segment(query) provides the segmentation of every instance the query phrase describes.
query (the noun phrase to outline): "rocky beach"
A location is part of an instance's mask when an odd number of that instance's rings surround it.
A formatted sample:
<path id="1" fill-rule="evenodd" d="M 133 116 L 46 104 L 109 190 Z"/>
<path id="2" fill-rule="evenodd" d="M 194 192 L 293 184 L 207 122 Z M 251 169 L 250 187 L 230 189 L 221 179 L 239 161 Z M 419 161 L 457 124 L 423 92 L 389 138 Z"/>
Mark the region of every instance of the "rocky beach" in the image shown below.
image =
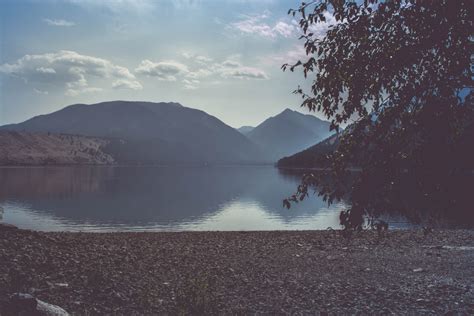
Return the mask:
<path id="1" fill-rule="evenodd" d="M 338 231 L 202 232 L 124 233 L 59 233 L 37 232 L 4 227 L 0 231 L 0 289 L 1 315 L 8 315 L 12 293 L 27 293 L 42 301 L 59 306 L 74 315 L 114 314 L 119 315 L 160 314 L 363 314 L 474 314 L 474 271 L 472 263 L 474 258 L 474 230 L 436 230 L 426 236 L 421 230 L 391 231 L 380 235 L 372 231 L 366 231 L 356 234 L 349 239 L 342 237 Z"/>

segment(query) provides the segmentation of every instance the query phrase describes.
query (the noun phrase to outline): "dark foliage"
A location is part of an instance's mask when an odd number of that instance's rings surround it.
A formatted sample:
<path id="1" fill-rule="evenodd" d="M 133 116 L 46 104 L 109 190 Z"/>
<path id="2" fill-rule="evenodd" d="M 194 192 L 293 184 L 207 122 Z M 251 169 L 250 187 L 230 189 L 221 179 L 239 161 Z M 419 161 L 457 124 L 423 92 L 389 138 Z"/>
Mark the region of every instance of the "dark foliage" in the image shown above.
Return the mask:
<path id="1" fill-rule="evenodd" d="M 346 229 L 360 229 L 364 223 L 364 216 L 374 217 L 383 212 L 397 211 L 418 220 L 421 212 L 436 218 L 440 215 L 472 224 L 474 216 L 468 203 L 469 191 L 472 192 L 474 161 L 474 106 L 471 91 L 473 84 L 470 66 L 474 43 L 472 39 L 473 21 L 473 1 L 461 0 L 353 1 L 320 0 L 301 4 L 298 9 L 288 11 L 293 15 L 299 15 L 308 60 L 291 65 L 285 64 L 281 68 L 292 70 L 300 66 L 305 76 L 314 75 L 310 93 L 298 88 L 295 92 L 303 97 L 302 106 L 314 111 L 319 111 L 332 120 L 331 128 L 337 130 L 340 124 L 346 124 L 351 120 L 356 120 L 349 131 L 340 136 L 338 149 L 329 155 L 330 167 L 328 173 L 336 179 L 343 179 L 349 167 L 356 165 L 361 169 L 349 192 L 343 189 L 342 182 L 337 180 L 331 186 L 323 184 L 319 177 L 305 176 L 297 193 L 285 201 L 285 205 L 304 199 L 312 187 L 330 203 L 348 194 L 352 207 L 340 215 L 341 223 Z M 337 20 L 322 39 L 311 32 L 313 24 L 325 22 L 328 12 Z"/>

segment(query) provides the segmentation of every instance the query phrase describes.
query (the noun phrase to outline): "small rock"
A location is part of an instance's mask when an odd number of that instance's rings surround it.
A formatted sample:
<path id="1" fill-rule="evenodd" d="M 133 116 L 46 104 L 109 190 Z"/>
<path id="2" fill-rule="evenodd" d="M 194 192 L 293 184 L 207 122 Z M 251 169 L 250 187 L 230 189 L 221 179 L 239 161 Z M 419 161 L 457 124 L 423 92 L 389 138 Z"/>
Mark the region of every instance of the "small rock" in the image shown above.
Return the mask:
<path id="1" fill-rule="evenodd" d="M 67 283 L 55 283 L 55 286 L 60 287 L 69 287 L 69 284 Z"/>
<path id="2" fill-rule="evenodd" d="M 4 223 L 0 223 L 0 231 L 5 231 L 18 230 L 18 227 L 11 224 Z"/>
<path id="3" fill-rule="evenodd" d="M 10 298 L 8 305 L 8 313 L 15 315 L 27 315 L 50 316 L 70 316 L 65 310 L 58 306 L 47 303 L 43 301 L 37 299 L 30 294 L 14 293 Z"/>
<path id="4" fill-rule="evenodd" d="M 426 271 L 422 268 L 417 268 L 412 270 L 414 271 L 412 272 L 419 273 L 417 272 L 422 272 Z"/>
<path id="5" fill-rule="evenodd" d="M 67 316 L 69 315 L 65 310 L 58 306 L 47 303 L 40 300 L 36 299 L 37 303 L 37 307 L 36 308 L 40 315 L 49 316 Z"/>

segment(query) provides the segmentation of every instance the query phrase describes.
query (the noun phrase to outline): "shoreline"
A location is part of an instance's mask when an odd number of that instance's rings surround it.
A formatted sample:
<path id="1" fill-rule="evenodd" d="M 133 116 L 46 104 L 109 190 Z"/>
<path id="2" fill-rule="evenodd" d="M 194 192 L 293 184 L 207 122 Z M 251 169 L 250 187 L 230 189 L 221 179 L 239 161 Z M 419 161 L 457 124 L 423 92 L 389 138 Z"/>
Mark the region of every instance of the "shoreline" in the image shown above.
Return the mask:
<path id="1" fill-rule="evenodd" d="M 278 168 L 275 164 L 271 163 L 251 163 L 245 164 L 246 163 L 239 164 L 237 163 L 233 164 L 229 163 L 203 164 L 122 164 L 118 163 L 110 164 L 82 164 L 76 163 L 78 164 L 18 164 L 0 165 L 0 169 L 3 168 L 38 168 L 61 167 L 171 167 L 175 168 L 180 167 L 271 167 Z"/>
<path id="2" fill-rule="evenodd" d="M 29 293 L 41 300 L 60 306 L 72 314 L 117 314 L 122 315 L 203 312 L 207 314 L 263 313 L 268 314 L 361 313 L 414 314 L 447 313 L 474 314 L 474 271 L 472 264 L 474 257 L 474 230 L 439 230 L 425 236 L 421 230 L 403 230 L 389 231 L 380 236 L 376 232 L 366 231 L 346 240 L 336 231 L 159 232 L 38 232 L 11 228 L 0 230 L 0 283 L 8 285 L 0 288 L 0 303 L 16 290 Z M 13 275 L 20 275 L 20 281 L 11 282 Z"/>

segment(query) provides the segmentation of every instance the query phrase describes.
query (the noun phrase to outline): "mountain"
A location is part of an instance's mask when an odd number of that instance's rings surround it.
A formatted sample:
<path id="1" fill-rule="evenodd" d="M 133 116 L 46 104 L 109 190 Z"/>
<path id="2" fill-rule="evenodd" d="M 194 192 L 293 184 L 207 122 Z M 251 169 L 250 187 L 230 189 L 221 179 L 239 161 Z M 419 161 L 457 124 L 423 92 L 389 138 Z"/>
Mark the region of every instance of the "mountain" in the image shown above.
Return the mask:
<path id="1" fill-rule="evenodd" d="M 185 107 L 177 103 L 165 103 L 114 101 L 95 104 L 77 104 L 66 107 L 54 113 L 38 116 L 21 123 L 2 126 L 0 130 L 72 134 L 98 137 L 111 139 L 104 149 L 122 163 L 247 163 L 260 162 L 264 160 L 258 147 L 237 131 L 216 118 L 202 111 Z"/>
<path id="2" fill-rule="evenodd" d="M 243 126 L 237 129 L 241 134 L 246 135 L 255 128 L 251 126 Z"/>
<path id="3" fill-rule="evenodd" d="M 12 132 L 6 131 L 0 131 L 0 165 L 36 165 L 59 164 L 112 164 L 115 162 L 113 157 L 103 151 L 103 147 L 107 144 L 106 140 L 91 137 L 43 133 Z"/>
<path id="4" fill-rule="evenodd" d="M 280 168 L 314 168 L 321 167 L 319 168 L 327 167 L 329 163 L 326 158 L 328 154 L 332 153 L 336 148 L 339 142 L 339 138 L 337 134 L 334 134 L 319 143 L 304 150 L 288 157 L 284 157 L 278 161 L 277 166 Z"/>
<path id="5" fill-rule="evenodd" d="M 330 123 L 322 120 L 312 115 L 307 115 L 288 109 L 277 115 L 269 118 L 245 135 L 253 142 L 262 148 L 272 161 L 276 161 L 281 158 L 291 155 L 319 142 L 327 137 L 331 134 L 329 130 Z"/>

